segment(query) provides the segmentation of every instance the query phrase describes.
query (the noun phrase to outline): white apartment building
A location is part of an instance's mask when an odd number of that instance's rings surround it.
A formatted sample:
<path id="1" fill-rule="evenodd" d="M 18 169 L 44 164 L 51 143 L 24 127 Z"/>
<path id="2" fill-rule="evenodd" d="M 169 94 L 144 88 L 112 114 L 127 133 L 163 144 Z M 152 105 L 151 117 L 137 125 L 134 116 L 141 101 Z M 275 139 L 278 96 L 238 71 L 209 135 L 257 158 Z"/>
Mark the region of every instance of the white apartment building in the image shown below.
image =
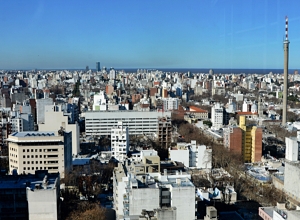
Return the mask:
<path id="1" fill-rule="evenodd" d="M 123 125 L 124 126 L 128 127 L 129 131 L 129 135 L 135 135 L 152 134 L 158 132 L 158 117 L 171 117 L 171 112 L 160 112 L 152 111 L 148 112 L 132 111 L 91 111 L 84 113 L 85 117 L 85 128 L 87 136 L 92 136 L 111 135 L 111 128 L 118 125 L 118 121 L 122 121 Z"/>
<path id="2" fill-rule="evenodd" d="M 70 132 L 72 132 L 72 155 L 77 155 L 80 151 L 80 139 L 79 141 L 80 135 L 80 129 L 78 124 L 77 123 L 73 124 L 69 124 L 68 121 L 68 115 L 64 115 L 64 113 L 60 105 L 48 105 L 50 106 L 45 106 L 45 121 L 43 124 L 39 124 L 39 131 L 43 132 L 52 131 L 58 131 L 61 127 L 65 129 L 65 131 Z"/>
<path id="3" fill-rule="evenodd" d="M 51 98 L 45 98 L 43 99 L 36 99 L 36 110 L 37 124 L 44 123 L 45 121 L 45 106 L 48 105 L 53 105 L 53 99 Z"/>
<path id="4" fill-rule="evenodd" d="M 164 98 L 162 99 L 163 103 L 163 110 L 166 111 L 177 110 L 178 108 L 178 99 L 176 98 Z"/>
<path id="5" fill-rule="evenodd" d="M 285 154 L 286 154 L 285 158 L 290 161 L 299 161 L 300 159 L 300 131 L 297 132 L 297 137 L 286 137 L 285 140 L 286 146 L 286 150 Z"/>
<path id="6" fill-rule="evenodd" d="M 93 104 L 93 111 L 106 111 L 107 109 L 107 105 L 106 100 L 107 102 L 104 91 L 99 91 L 101 92 L 94 95 Z"/>
<path id="7" fill-rule="evenodd" d="M 64 177 L 64 173 L 71 168 L 72 162 L 72 149 L 71 132 L 65 132 L 61 135 L 56 134 L 53 132 L 15 132 L 8 136 L 7 140 L 9 143 L 8 147 L 9 149 L 9 167 L 10 173 L 15 173 L 13 172 L 28 174 L 34 174 L 36 170 L 48 170 L 49 173 L 55 173 L 59 172 L 62 178 Z"/>
<path id="8" fill-rule="evenodd" d="M 169 149 L 169 153 L 171 160 L 176 161 L 182 162 L 186 167 L 201 169 L 205 169 L 210 170 L 212 167 L 212 149 L 204 145 L 197 145 L 195 140 L 192 140 L 190 144 L 184 143 L 178 143 L 176 147 L 170 148 Z"/>
<path id="9" fill-rule="evenodd" d="M 126 161 L 124 165 L 120 164 L 113 172 L 114 207 L 117 217 L 116 219 L 125 219 L 138 220 L 143 210 L 150 211 L 164 209 L 168 209 L 171 217 L 167 219 L 177 220 L 181 219 L 190 220 L 195 219 L 195 187 L 190 180 L 190 174 L 185 174 L 177 172 L 175 175 L 168 175 L 166 169 L 163 175 L 155 170 L 159 169 L 160 160 L 158 156 L 147 156 L 139 163 Z"/>
<path id="10" fill-rule="evenodd" d="M 220 106 L 220 103 L 216 103 L 212 106 L 211 113 L 211 117 L 212 125 L 213 127 L 218 129 L 222 127 L 223 125 L 223 107 Z"/>
<path id="11" fill-rule="evenodd" d="M 122 161 L 126 159 L 127 158 L 127 154 L 129 150 L 129 134 L 128 127 L 123 126 L 122 122 L 118 122 L 118 125 L 115 127 L 111 128 L 111 146 L 112 156 L 119 161 Z"/>

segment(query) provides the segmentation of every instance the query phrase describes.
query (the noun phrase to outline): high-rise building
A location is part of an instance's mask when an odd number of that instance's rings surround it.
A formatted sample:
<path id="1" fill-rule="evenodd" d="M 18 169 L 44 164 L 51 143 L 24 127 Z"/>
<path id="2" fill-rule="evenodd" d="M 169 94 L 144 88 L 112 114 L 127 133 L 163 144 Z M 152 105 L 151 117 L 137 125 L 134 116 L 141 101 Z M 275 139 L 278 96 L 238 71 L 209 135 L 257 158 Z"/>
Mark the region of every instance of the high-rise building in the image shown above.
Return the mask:
<path id="1" fill-rule="evenodd" d="M 9 167 L 10 173 L 34 174 L 36 170 L 47 170 L 51 173 L 55 173 L 59 172 L 64 179 L 64 173 L 71 169 L 72 163 L 72 139 L 71 132 L 63 132 L 58 135 L 53 132 L 15 132 L 8 136 L 9 148 Z"/>
<path id="2" fill-rule="evenodd" d="M 223 107 L 220 106 L 220 103 L 215 103 L 212 107 L 211 112 L 211 116 L 212 126 L 216 128 L 221 128 L 223 125 Z"/>
<path id="3" fill-rule="evenodd" d="M 112 156 L 119 161 L 123 161 L 127 158 L 127 154 L 129 150 L 129 136 L 128 127 L 123 126 L 123 125 L 122 121 L 119 121 L 116 127 L 111 128 L 111 144 Z"/>
<path id="4" fill-rule="evenodd" d="M 100 62 L 96 62 L 96 70 L 97 72 L 101 71 L 100 64 Z"/>
<path id="5" fill-rule="evenodd" d="M 261 161 L 262 151 L 262 128 L 260 127 L 255 126 L 251 125 L 246 125 L 246 117 L 244 116 L 240 116 L 239 121 L 239 126 L 242 130 L 243 131 L 242 136 L 243 134 L 242 143 L 242 155 L 245 162 L 254 162 Z"/>

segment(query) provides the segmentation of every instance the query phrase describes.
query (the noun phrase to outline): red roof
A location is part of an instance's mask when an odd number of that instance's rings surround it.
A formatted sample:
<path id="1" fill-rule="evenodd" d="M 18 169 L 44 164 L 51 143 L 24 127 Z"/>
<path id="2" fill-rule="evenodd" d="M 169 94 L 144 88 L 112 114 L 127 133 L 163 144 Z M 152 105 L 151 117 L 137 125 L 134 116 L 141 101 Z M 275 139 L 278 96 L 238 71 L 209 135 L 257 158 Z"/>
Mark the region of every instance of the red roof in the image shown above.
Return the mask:
<path id="1" fill-rule="evenodd" d="M 237 112 L 237 115 L 258 115 L 258 113 L 256 112 L 252 113 L 254 112 Z"/>
<path id="2" fill-rule="evenodd" d="M 188 107 L 190 108 L 190 112 L 206 113 L 207 113 L 207 111 L 200 108 L 193 106 Z"/>

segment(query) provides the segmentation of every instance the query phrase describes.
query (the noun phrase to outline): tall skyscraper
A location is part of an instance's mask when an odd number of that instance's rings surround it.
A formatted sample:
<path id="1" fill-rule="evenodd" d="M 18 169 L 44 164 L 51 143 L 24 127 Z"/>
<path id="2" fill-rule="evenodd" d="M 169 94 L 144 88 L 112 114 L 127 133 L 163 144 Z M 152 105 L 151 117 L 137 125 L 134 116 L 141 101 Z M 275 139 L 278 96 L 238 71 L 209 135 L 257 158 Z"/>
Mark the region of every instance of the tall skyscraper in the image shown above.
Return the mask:
<path id="1" fill-rule="evenodd" d="M 286 122 L 287 110 L 287 105 L 288 83 L 288 69 L 289 51 L 289 43 L 290 43 L 288 39 L 288 17 L 286 17 L 285 34 L 285 39 L 283 43 L 284 45 L 284 80 L 283 97 L 283 110 L 282 121 L 282 125 L 285 126 L 287 121 Z"/>
<path id="2" fill-rule="evenodd" d="M 96 62 L 96 70 L 97 72 L 101 70 L 100 66 L 100 62 Z"/>

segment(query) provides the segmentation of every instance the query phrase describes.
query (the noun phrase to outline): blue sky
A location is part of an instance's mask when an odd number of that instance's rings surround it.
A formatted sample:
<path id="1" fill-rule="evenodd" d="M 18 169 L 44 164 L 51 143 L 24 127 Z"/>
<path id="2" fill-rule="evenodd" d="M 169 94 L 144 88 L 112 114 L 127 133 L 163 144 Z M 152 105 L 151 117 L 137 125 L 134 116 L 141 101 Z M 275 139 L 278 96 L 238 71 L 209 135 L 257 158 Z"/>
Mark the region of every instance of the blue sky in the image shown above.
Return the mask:
<path id="1" fill-rule="evenodd" d="M 299 67 L 300 33 L 300 0 L 294 0 L 202 0 L 83 0 L 66 0 L 62 1 L 54 0 L 35 1 L 31 0 L 0 0 L 0 69 L 49 68 L 83 68 L 87 65 L 95 69 L 95 62 L 100 61 L 102 66 L 120 68 L 283 68 L 283 41 L 285 25 L 285 16 L 289 15 L 290 64 L 290 68 L 295 69 Z"/>

